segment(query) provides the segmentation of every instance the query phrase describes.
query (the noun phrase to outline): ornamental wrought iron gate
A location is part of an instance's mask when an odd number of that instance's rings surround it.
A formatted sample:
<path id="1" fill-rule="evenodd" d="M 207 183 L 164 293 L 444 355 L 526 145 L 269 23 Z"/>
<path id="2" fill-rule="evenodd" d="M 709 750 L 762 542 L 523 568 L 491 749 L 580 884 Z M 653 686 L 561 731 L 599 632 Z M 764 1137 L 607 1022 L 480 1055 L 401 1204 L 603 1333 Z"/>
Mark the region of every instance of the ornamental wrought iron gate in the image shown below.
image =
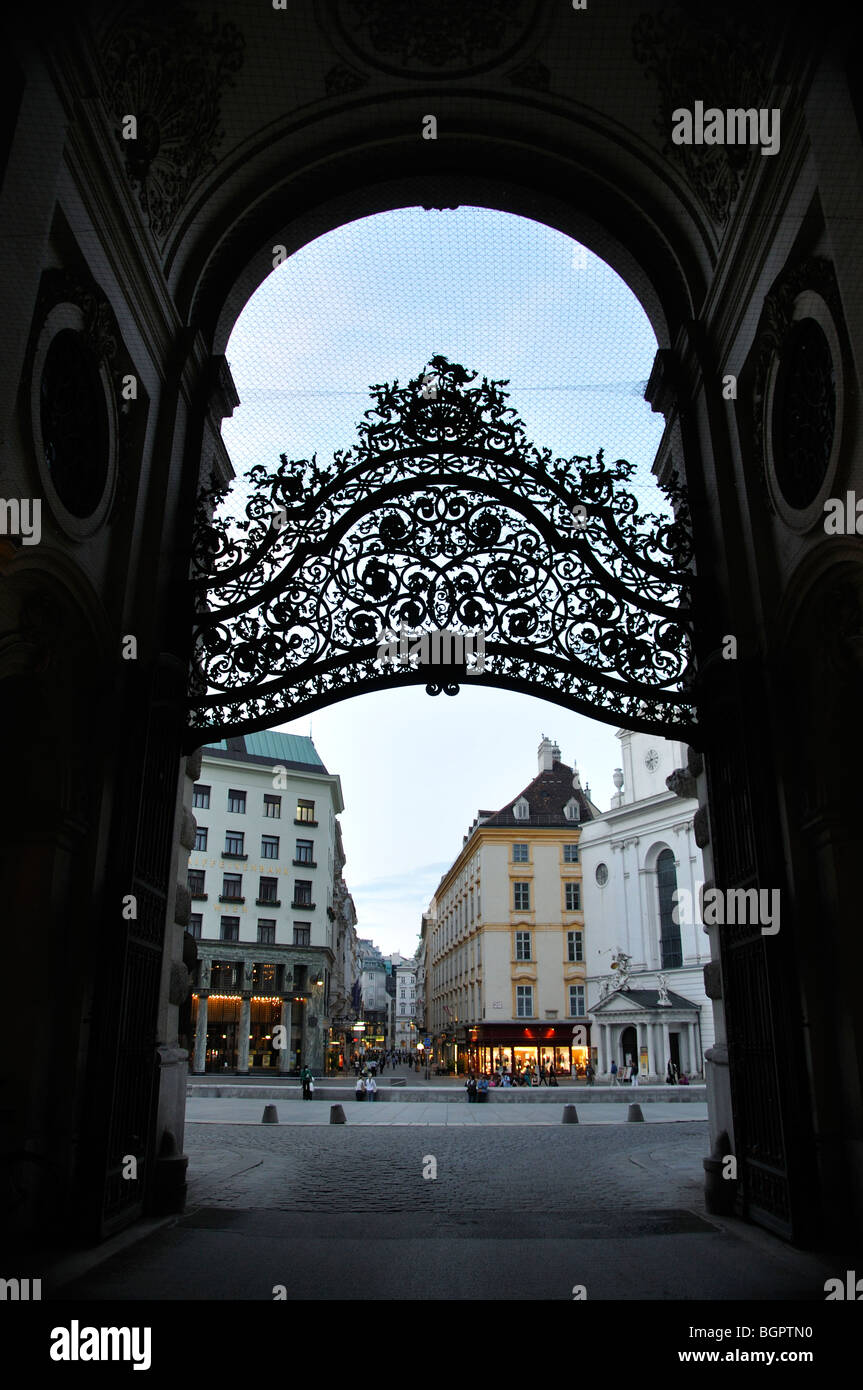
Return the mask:
<path id="1" fill-rule="evenodd" d="M 685 493 L 675 478 L 667 489 L 668 515 L 639 514 L 636 497 L 622 486 L 635 470 L 625 459 L 606 464 L 603 453 L 560 459 L 530 443 L 500 381 L 484 379 L 439 356 L 408 385 L 375 385 L 353 449 L 336 452 L 329 468 L 283 456 L 275 473 L 257 465 L 247 474 L 252 492 L 242 520 L 214 514 L 225 492 L 206 488 L 200 499 L 192 577 L 196 615 L 188 745 L 271 725 L 359 693 L 412 682 L 453 695 L 465 678 L 534 695 L 606 721 L 684 739 L 694 737 L 690 627 L 691 547 Z M 429 659 L 425 647 L 406 649 L 405 632 L 417 637 L 481 638 L 482 662 L 459 647 L 452 665 Z"/>

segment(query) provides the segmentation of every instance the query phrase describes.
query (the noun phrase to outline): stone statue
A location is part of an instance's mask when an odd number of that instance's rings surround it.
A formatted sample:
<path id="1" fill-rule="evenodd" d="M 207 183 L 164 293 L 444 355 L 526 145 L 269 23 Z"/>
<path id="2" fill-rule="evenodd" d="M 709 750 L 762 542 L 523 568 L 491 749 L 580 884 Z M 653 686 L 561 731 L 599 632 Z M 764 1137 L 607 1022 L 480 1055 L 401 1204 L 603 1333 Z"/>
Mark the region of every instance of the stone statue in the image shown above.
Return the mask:
<path id="1" fill-rule="evenodd" d="M 667 980 L 667 976 L 660 974 L 657 976 L 658 986 L 658 998 L 657 1002 L 659 1006 L 671 1006 L 671 1002 L 668 995 Z"/>

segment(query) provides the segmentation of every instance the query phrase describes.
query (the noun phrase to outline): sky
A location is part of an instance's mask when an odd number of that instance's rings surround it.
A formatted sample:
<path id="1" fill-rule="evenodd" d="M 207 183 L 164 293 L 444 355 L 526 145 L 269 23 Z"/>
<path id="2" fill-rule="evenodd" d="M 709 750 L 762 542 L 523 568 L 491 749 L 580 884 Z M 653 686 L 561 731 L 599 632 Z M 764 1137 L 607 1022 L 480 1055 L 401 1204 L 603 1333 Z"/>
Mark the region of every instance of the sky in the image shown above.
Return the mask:
<path id="1" fill-rule="evenodd" d="M 608 460 L 625 457 L 638 469 L 629 485 L 642 506 L 657 513 L 665 504 L 649 472 L 665 423 L 642 398 L 657 346 L 651 325 L 634 295 L 610 267 L 563 234 L 522 217 L 465 206 L 452 211 L 401 210 L 351 222 L 302 248 L 266 278 L 238 318 L 226 352 L 241 404 L 223 424 L 223 436 L 238 477 L 226 506 L 235 513 L 244 496 L 243 473 L 258 462 L 275 468 L 280 454 L 327 463 L 334 450 L 351 445 L 372 384 L 414 379 L 436 353 L 492 378 L 508 378 L 510 399 L 533 441 L 563 457 L 604 449 Z M 576 762 L 596 804 L 607 809 L 620 759 L 614 728 L 540 700 L 475 683 L 452 698 L 411 687 L 356 697 L 278 728 L 312 736 L 325 766 L 341 778 L 345 807 L 341 819 L 347 862 L 344 875 L 357 907 L 359 936 L 371 937 L 384 952 L 414 953 L 423 911 L 479 808 L 496 810 L 516 797 L 537 773 L 537 746 L 545 733 L 559 743 L 565 763 Z"/>

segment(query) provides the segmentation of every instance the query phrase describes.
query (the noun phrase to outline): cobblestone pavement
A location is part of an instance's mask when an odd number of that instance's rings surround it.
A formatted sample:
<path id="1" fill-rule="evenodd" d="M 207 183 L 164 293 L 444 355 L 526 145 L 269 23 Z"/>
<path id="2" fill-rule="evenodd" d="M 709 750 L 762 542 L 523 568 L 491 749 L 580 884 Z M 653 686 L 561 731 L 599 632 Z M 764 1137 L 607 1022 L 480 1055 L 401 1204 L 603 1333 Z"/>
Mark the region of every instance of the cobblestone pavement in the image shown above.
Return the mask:
<path id="1" fill-rule="evenodd" d="M 711 1217 L 704 1210 L 701 1160 L 709 1145 L 705 1121 L 655 1125 L 457 1127 L 453 1126 L 320 1127 L 190 1124 L 184 1147 L 189 1156 L 189 1191 L 185 1214 L 156 1231 L 54 1284 L 53 1298 L 77 1300 L 258 1300 L 273 1303 L 275 1290 L 289 1287 L 291 1300 L 386 1300 L 469 1299 L 571 1301 L 575 1285 L 587 1289 L 589 1300 L 823 1300 L 824 1278 L 834 1268 L 736 1220 Z"/>
<path id="2" fill-rule="evenodd" d="M 398 1211 L 460 1214 L 473 1209 L 552 1212 L 609 1211 L 685 1207 L 698 1212 L 704 1211 L 702 1159 L 709 1149 L 706 1122 L 693 1121 L 649 1129 L 641 1126 L 571 1126 L 481 1129 L 434 1126 L 375 1129 L 334 1126 L 318 1128 L 200 1125 L 188 1126 L 184 1148 L 189 1157 L 189 1205 L 336 1212 Z M 437 1161 L 437 1179 L 423 1179 L 424 1159 L 430 1155 Z"/>

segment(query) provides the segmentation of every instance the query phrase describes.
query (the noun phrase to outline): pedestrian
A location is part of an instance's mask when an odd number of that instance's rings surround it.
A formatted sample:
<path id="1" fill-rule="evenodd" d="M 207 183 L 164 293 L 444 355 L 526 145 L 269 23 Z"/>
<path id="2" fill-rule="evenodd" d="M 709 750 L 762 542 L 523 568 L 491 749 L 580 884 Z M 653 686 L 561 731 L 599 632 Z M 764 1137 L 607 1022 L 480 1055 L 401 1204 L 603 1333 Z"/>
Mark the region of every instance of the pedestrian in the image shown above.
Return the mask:
<path id="1" fill-rule="evenodd" d="M 365 1082 L 358 1070 L 355 1091 L 355 1099 L 362 1102 L 365 1098 Z"/>
<path id="2" fill-rule="evenodd" d="M 314 1084 L 312 1074 L 308 1067 L 304 1067 L 301 1073 L 302 1089 L 302 1095 L 304 1100 L 313 1100 Z"/>
<path id="3" fill-rule="evenodd" d="M 586 1066 L 585 1072 L 587 1085 L 592 1087 L 594 1085 L 595 1077 L 595 1070 L 591 1061 L 589 1061 Z"/>
<path id="4" fill-rule="evenodd" d="M 618 1069 L 616 1061 L 613 1059 L 611 1063 L 610 1074 L 611 1072 L 611 1085 L 615 1087 L 618 1083 Z"/>
<path id="5" fill-rule="evenodd" d="M 638 1085 L 639 1068 L 637 1062 L 633 1062 L 631 1069 L 631 1083 L 634 1087 Z"/>
<path id="6" fill-rule="evenodd" d="M 382 1052 L 381 1056 L 379 1068 L 379 1074 L 382 1075 L 384 1074 L 386 1061 L 386 1054 Z"/>
<path id="7" fill-rule="evenodd" d="M 377 1086 L 374 1075 L 372 1074 L 367 1079 L 365 1085 L 366 1095 L 367 1101 L 372 1101 L 376 1100 Z"/>
<path id="8" fill-rule="evenodd" d="M 472 1071 L 465 1084 L 468 1102 L 475 1102 L 477 1094 L 477 1083 Z"/>
<path id="9" fill-rule="evenodd" d="M 549 1085 L 548 1076 L 548 1072 L 544 1063 L 540 1065 L 539 1074 L 539 1083 L 540 1088 L 544 1084 Z"/>

